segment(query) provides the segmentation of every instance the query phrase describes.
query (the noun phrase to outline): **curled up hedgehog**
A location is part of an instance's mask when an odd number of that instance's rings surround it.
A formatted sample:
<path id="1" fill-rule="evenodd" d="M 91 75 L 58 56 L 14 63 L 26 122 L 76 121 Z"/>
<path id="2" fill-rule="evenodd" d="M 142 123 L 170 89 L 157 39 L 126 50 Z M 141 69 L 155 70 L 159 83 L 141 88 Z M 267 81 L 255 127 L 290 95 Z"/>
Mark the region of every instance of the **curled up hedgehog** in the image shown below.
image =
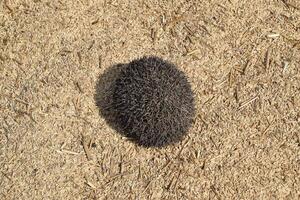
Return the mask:
<path id="1" fill-rule="evenodd" d="M 132 139 L 140 145 L 148 147 L 162 147 L 182 140 L 186 134 L 193 120 L 195 112 L 194 103 L 194 97 L 189 83 L 184 73 L 173 64 L 156 57 L 143 57 L 143 58 L 132 61 L 123 68 L 115 82 L 115 88 L 113 94 L 113 108 L 116 113 L 116 123 L 120 128 L 125 136 Z"/>

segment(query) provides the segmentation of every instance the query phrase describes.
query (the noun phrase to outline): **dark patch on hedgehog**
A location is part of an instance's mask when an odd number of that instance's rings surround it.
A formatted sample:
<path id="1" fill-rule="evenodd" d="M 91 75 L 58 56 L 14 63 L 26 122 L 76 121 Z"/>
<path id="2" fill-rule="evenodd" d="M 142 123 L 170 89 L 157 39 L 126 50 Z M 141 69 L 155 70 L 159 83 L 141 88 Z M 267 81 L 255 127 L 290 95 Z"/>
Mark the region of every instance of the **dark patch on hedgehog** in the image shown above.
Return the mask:
<path id="1" fill-rule="evenodd" d="M 163 147 L 167 145 L 181 141 L 187 133 L 194 117 L 195 112 L 193 92 L 189 83 L 184 73 L 177 69 L 175 65 L 156 57 L 143 57 L 145 58 L 135 60 L 127 64 L 116 65 L 111 68 L 100 77 L 97 85 L 96 102 L 100 109 L 100 113 L 112 127 L 122 134 L 140 145 L 148 147 Z"/>

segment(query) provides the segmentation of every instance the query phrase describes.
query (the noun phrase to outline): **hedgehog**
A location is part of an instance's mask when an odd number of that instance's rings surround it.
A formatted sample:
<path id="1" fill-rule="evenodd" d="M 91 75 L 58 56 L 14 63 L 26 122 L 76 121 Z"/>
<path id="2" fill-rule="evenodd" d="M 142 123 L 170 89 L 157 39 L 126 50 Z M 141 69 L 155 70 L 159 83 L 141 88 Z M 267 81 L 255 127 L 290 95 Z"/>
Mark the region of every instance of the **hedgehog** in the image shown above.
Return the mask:
<path id="1" fill-rule="evenodd" d="M 150 147 L 161 147 L 181 141 L 187 133 L 192 123 L 195 114 L 194 101 L 194 96 L 189 82 L 185 74 L 181 71 L 173 64 L 158 57 L 151 56 L 134 60 L 128 64 L 121 71 L 115 83 L 115 87 L 112 95 L 113 101 L 112 106 L 116 113 L 116 123 L 122 131 L 125 136 L 131 139 L 141 146 Z"/>

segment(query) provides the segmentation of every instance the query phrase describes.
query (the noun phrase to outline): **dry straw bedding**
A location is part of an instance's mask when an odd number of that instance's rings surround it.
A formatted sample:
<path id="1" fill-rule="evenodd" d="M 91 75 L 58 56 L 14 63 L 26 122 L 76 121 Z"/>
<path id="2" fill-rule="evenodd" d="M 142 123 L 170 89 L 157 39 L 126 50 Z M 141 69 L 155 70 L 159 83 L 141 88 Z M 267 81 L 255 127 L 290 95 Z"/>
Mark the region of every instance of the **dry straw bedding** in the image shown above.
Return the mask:
<path id="1" fill-rule="evenodd" d="M 0 0 L 0 199 L 7 199 L 294 199 L 299 199 L 299 167 L 300 99 L 300 6 L 298 0 L 221 0 L 199 1 L 88 0 Z M 196 111 L 194 124 L 183 141 L 162 149 L 140 147 L 116 132 L 100 113 L 94 98 L 98 82 L 108 94 L 113 75 L 105 72 L 118 63 L 126 63 L 145 55 L 156 55 L 172 62 L 187 76 L 195 96 Z"/>

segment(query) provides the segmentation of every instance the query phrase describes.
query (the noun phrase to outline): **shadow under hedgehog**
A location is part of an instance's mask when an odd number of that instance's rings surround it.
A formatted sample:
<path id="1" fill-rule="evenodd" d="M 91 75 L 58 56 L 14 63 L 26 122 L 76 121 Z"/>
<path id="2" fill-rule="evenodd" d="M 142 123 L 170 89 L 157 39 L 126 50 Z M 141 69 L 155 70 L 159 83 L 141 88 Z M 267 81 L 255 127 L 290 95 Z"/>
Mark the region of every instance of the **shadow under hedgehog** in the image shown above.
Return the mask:
<path id="1" fill-rule="evenodd" d="M 127 64 L 121 64 L 111 67 L 114 72 L 115 78 L 109 80 L 101 81 L 101 78 L 106 78 L 101 76 L 97 85 L 96 101 L 102 115 L 110 125 L 123 135 L 127 137 L 143 147 L 163 147 L 181 141 L 187 133 L 192 123 L 195 113 L 194 96 L 189 83 L 184 73 L 177 68 L 174 64 L 157 57 L 143 57 L 143 58 L 135 60 Z M 102 85 L 109 82 L 109 86 Z M 106 76 L 110 73 L 106 72 Z"/>

